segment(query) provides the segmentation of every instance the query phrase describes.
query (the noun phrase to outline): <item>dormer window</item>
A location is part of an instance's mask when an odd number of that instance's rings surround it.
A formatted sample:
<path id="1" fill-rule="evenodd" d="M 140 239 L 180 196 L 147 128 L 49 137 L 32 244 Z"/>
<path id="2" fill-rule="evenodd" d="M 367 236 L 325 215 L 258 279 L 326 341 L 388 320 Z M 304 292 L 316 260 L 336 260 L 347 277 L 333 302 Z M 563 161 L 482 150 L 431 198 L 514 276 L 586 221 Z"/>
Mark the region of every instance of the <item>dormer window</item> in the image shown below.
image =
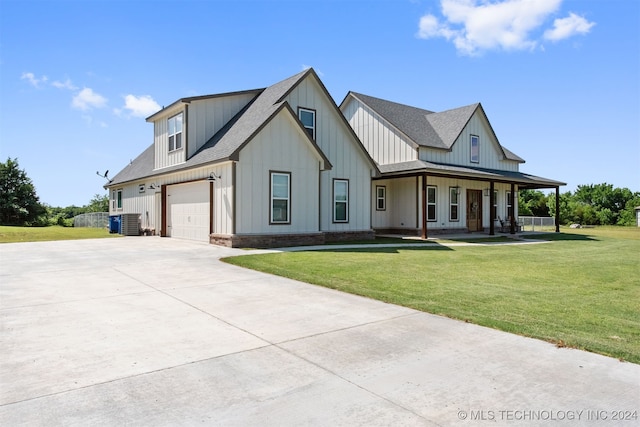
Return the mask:
<path id="1" fill-rule="evenodd" d="M 475 135 L 471 135 L 470 138 L 470 162 L 475 163 L 479 163 L 479 137 Z"/>
<path id="2" fill-rule="evenodd" d="M 182 140 L 183 118 L 183 113 L 181 113 L 168 119 L 168 151 L 173 151 L 178 150 L 182 148 Z"/>
<path id="3" fill-rule="evenodd" d="M 310 137 L 315 140 L 316 112 L 313 110 L 302 108 L 298 109 L 299 118 Z"/>

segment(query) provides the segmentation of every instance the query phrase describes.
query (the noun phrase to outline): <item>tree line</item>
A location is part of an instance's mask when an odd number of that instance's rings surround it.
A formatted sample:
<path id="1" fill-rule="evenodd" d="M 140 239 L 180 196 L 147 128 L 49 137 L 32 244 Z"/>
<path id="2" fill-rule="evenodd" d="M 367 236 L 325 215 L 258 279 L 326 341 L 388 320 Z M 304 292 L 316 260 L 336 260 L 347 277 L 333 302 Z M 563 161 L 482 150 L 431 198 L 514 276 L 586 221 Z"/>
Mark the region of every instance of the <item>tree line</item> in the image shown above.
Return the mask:
<path id="1" fill-rule="evenodd" d="M 93 198 L 84 206 L 53 207 L 40 202 L 33 183 L 24 170 L 20 169 L 17 159 L 8 158 L 6 162 L 0 162 L 0 225 L 37 226 L 46 226 L 53 225 L 72 226 L 74 217 L 83 213 L 98 212 L 108 212 L 108 195 L 95 194 Z"/>
<path id="2" fill-rule="evenodd" d="M 640 206 L 640 192 L 633 192 L 627 188 L 618 188 L 606 183 L 601 184 L 579 185 L 574 193 L 570 192 L 561 193 L 559 197 L 560 223 L 566 225 L 572 224 L 591 225 L 615 225 L 628 226 L 636 224 L 635 208 Z M 556 216 L 556 193 L 550 193 L 546 195 L 542 192 L 537 190 L 520 190 L 519 195 L 519 216 Z"/>
<path id="3" fill-rule="evenodd" d="M 38 226 L 57 225 L 70 226 L 74 217 L 83 213 L 98 212 L 108 212 L 108 195 L 95 194 L 88 204 L 81 206 L 54 207 L 40 203 L 33 184 L 24 170 L 20 169 L 17 159 L 8 158 L 6 162 L 0 162 L 0 225 L 17 225 Z M 574 193 L 570 192 L 560 193 L 560 223 L 566 225 L 575 223 L 583 225 L 635 225 L 635 207 L 640 206 L 640 192 L 633 192 L 627 188 L 615 188 L 610 183 L 592 185 L 579 185 Z M 519 216 L 537 216 L 541 217 L 554 216 L 556 207 L 555 193 L 546 194 L 538 190 L 522 190 L 518 192 Z"/>

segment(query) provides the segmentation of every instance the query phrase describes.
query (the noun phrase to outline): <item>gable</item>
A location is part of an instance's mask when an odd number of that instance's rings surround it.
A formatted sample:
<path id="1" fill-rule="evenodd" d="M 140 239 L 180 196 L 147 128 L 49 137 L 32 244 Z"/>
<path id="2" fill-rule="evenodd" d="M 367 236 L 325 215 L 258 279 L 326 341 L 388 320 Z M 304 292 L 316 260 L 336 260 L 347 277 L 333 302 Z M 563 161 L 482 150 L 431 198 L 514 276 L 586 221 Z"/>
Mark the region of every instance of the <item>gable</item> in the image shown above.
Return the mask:
<path id="1" fill-rule="evenodd" d="M 518 171 L 519 161 L 507 157 L 479 103 L 475 109 L 453 141 L 449 151 L 435 150 L 423 147 L 420 152 L 420 159 L 425 161 L 453 165 L 469 166 L 500 170 Z M 477 138 L 479 144 L 477 162 L 472 161 L 471 140 L 472 136 Z"/>
<path id="2" fill-rule="evenodd" d="M 355 167 L 355 162 L 367 169 L 372 169 L 377 172 L 377 166 L 354 132 L 320 80 L 312 69 L 308 69 L 304 77 L 286 93 L 282 100 L 287 102 L 296 113 L 301 108 L 315 111 L 316 143 L 325 154 L 334 167 L 339 168 L 342 163 L 348 162 L 351 166 Z"/>
<path id="3" fill-rule="evenodd" d="M 391 124 L 375 110 L 350 94 L 343 101 L 340 108 L 346 119 L 372 158 L 380 165 L 404 162 L 417 159 L 417 149 L 419 145 L 411 138 Z"/>

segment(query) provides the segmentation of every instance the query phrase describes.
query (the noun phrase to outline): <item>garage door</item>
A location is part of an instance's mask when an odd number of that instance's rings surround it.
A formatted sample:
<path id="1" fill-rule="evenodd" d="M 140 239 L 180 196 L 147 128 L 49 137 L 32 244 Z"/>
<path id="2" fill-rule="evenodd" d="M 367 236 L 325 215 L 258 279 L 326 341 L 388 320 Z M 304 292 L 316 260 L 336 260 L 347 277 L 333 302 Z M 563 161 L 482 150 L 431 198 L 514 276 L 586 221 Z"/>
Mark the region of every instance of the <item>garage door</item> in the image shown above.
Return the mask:
<path id="1" fill-rule="evenodd" d="M 210 205 L 209 182 L 201 182 L 168 186 L 167 192 L 167 234 L 172 237 L 209 242 L 210 218 Z"/>

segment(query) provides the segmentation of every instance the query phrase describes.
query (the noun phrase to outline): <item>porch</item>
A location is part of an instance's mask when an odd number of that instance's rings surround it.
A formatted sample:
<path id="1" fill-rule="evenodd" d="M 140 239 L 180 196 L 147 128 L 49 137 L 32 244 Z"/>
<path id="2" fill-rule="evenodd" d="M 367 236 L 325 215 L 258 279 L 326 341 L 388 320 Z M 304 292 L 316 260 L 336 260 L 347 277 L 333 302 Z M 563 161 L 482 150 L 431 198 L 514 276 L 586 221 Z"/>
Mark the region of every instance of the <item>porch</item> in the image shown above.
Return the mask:
<path id="1" fill-rule="evenodd" d="M 372 216 L 372 226 L 378 235 L 401 235 L 418 237 L 424 239 L 434 236 L 465 234 L 477 232 L 494 236 L 497 232 L 515 235 L 521 231 L 523 224 L 518 221 L 518 190 L 552 188 L 556 191 L 555 232 L 559 232 L 559 187 L 565 183 L 514 171 L 496 170 L 440 164 L 418 160 L 408 162 L 379 166 L 382 175 L 373 181 L 375 211 Z"/>

